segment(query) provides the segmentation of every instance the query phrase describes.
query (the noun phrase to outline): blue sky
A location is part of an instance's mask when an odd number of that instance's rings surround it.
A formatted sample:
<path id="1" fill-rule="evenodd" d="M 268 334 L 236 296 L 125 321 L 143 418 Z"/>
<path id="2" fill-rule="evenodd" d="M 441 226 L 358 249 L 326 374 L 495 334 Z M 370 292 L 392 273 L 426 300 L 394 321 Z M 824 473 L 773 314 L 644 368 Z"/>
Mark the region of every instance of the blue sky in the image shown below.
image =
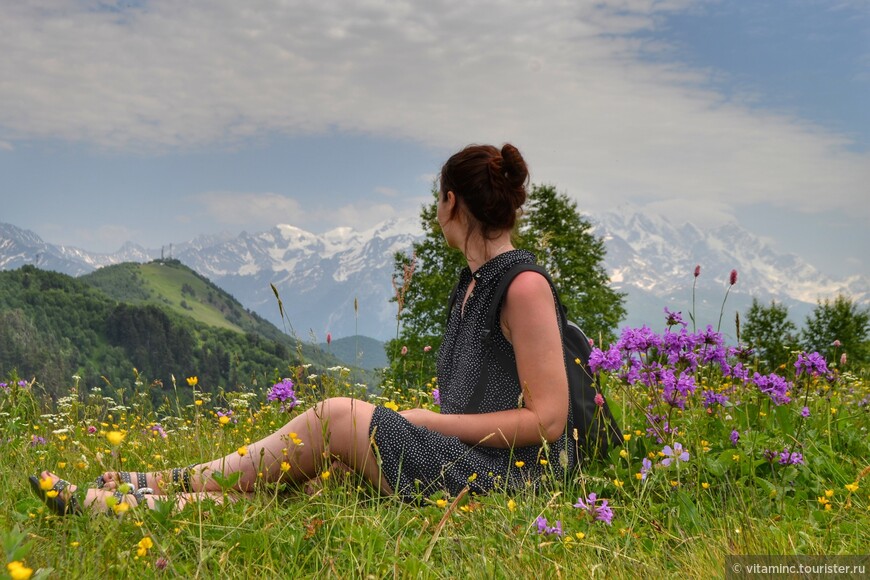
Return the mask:
<path id="1" fill-rule="evenodd" d="M 34 231 L 48 241 L 109 253 L 129 239 L 151 249 L 210 233 L 264 230 L 280 222 L 319 232 L 343 225 L 363 230 L 388 217 L 416 215 L 444 158 L 469 142 L 515 143 L 526 156 L 535 182 L 556 184 L 592 215 L 626 204 L 706 227 L 734 221 L 769 240 L 777 250 L 798 253 L 828 276 L 870 275 L 865 253 L 870 243 L 870 1 L 753 1 L 611 0 L 600 2 L 467 1 L 307 3 L 242 3 L 234 0 L 113 2 L 50 0 L 38 3 L 4 2 L 0 33 L 0 220 Z"/>

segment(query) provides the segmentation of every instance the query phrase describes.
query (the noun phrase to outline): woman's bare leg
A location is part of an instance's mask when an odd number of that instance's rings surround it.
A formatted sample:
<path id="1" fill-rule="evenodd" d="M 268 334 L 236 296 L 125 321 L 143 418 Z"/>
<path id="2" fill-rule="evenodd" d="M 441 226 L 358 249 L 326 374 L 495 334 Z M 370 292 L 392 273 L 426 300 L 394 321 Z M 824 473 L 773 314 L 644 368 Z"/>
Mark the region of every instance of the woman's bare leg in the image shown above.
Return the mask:
<path id="1" fill-rule="evenodd" d="M 257 482 L 295 481 L 303 482 L 320 475 L 324 467 L 337 460 L 364 476 L 369 482 L 383 493 L 390 494 L 392 490 L 381 474 L 369 437 L 369 429 L 375 406 L 367 402 L 349 398 L 330 398 L 294 418 L 277 431 L 258 441 L 247 446 L 245 456 L 236 452 L 191 468 L 190 487 L 196 491 L 220 491 L 220 486 L 210 475 L 219 471 L 226 477 L 240 471 L 241 476 L 234 488 L 246 492 L 253 490 Z M 158 472 L 148 474 L 148 481 L 156 483 L 155 492 L 164 491 L 159 484 L 166 481 L 166 474 Z M 117 486 L 118 475 L 110 472 L 103 475 L 109 490 Z M 282 470 L 282 463 L 290 464 L 289 471 Z"/>

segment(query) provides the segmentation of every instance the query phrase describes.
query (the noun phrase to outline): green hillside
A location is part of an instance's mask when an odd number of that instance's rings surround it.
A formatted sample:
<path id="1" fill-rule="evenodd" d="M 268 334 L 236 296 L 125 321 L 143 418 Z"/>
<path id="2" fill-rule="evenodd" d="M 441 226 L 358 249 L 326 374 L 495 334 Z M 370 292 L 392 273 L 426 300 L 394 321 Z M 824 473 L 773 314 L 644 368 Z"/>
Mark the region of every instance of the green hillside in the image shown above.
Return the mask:
<path id="1" fill-rule="evenodd" d="M 331 340 L 330 345 L 324 342 L 319 345 L 321 349 L 335 356 L 349 366 L 357 366 L 361 368 L 370 370 L 386 368 L 389 364 L 384 347 L 384 343 L 374 338 L 358 335 Z"/>
<path id="2" fill-rule="evenodd" d="M 27 266 L 17 270 L 0 272 L 0 378 L 13 374 L 28 379 L 36 377 L 52 395 L 69 385 L 75 374 L 87 387 L 111 385 L 122 390 L 134 389 L 136 380 L 151 386 L 155 401 L 175 382 L 183 385 L 185 376 L 199 376 L 200 388 L 233 390 L 240 385 L 268 385 L 278 376 L 287 376 L 293 367 L 311 363 L 310 372 L 342 364 L 338 359 L 317 347 L 288 336 L 255 314 L 245 310 L 234 298 L 177 261 L 160 261 L 147 264 L 123 264 L 106 268 L 79 279 Z M 370 378 L 357 371 L 356 381 Z"/>

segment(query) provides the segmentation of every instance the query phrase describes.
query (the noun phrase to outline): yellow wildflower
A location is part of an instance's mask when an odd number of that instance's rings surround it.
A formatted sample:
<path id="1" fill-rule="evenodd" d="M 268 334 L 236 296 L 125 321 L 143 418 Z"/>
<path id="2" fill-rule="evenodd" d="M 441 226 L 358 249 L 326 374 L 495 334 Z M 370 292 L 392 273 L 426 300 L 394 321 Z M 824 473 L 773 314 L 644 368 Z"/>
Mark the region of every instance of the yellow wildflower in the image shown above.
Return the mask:
<path id="1" fill-rule="evenodd" d="M 246 456 L 248 451 L 246 446 L 242 446 L 237 449 L 238 456 L 239 455 L 243 457 Z"/>
<path id="2" fill-rule="evenodd" d="M 60 469 L 64 469 L 66 467 L 67 463 L 62 461 L 57 463 L 57 467 Z"/>
<path id="3" fill-rule="evenodd" d="M 33 572 L 32 568 L 25 567 L 23 563 L 17 560 L 7 563 L 7 570 L 10 577 L 14 580 L 26 580 L 30 578 Z"/>
<path id="4" fill-rule="evenodd" d="M 626 449 L 622 449 L 619 454 L 622 458 L 626 459 L 629 457 L 629 453 Z"/>
<path id="5" fill-rule="evenodd" d="M 194 401 L 194 403 L 196 406 L 200 406 L 203 404 L 203 400 L 202 399 L 198 399 Z"/>
<path id="6" fill-rule="evenodd" d="M 476 480 L 478 476 L 479 475 L 475 472 L 470 475 L 467 480 L 470 483 Z"/>
<path id="7" fill-rule="evenodd" d="M 583 540 L 585 537 L 585 533 L 581 532 L 576 532 L 575 535 L 578 540 Z"/>
<path id="8" fill-rule="evenodd" d="M 147 555 L 148 551 L 153 547 L 153 542 L 149 536 L 145 536 L 138 542 L 137 547 L 137 554 L 139 557 L 143 557 Z"/>
<path id="9" fill-rule="evenodd" d="M 231 421 L 230 417 L 226 415 L 223 415 L 219 417 L 219 422 L 221 425 L 225 425 L 229 423 Z"/>
<path id="10" fill-rule="evenodd" d="M 284 460 L 281 464 L 280 468 L 282 472 L 286 472 L 285 473 L 289 471 L 291 467 L 290 463 Z"/>
<path id="11" fill-rule="evenodd" d="M 833 496 L 834 495 L 834 491 L 833 489 L 829 489 L 825 491 L 825 496 L 829 498 Z"/>
<path id="12" fill-rule="evenodd" d="M 398 411 L 399 407 L 394 401 L 390 401 L 386 403 L 383 406 L 394 411 Z"/>
<path id="13" fill-rule="evenodd" d="M 124 502 L 121 502 L 111 507 L 115 514 L 121 515 L 129 511 L 130 507 L 129 503 Z M 107 501 L 108 504 L 108 498 Z"/>
<path id="14" fill-rule="evenodd" d="M 629 442 L 631 439 L 632 435 L 630 433 L 626 433 L 622 435 L 625 442 Z"/>
<path id="15" fill-rule="evenodd" d="M 704 482 L 701 484 L 703 489 L 709 489 L 710 485 L 708 482 Z"/>
<path id="16" fill-rule="evenodd" d="M 330 471 L 326 470 L 321 473 L 321 479 L 325 481 L 329 479 L 330 475 Z"/>
<path id="17" fill-rule="evenodd" d="M 518 468 L 522 468 L 525 464 L 524 461 L 519 461 L 519 460 L 515 462 L 515 466 Z"/>
<path id="18" fill-rule="evenodd" d="M 543 458 L 542 457 L 539 461 L 541 465 L 546 465 L 548 464 L 548 460 Z"/>
<path id="19" fill-rule="evenodd" d="M 53 490 L 53 489 L 46 492 L 46 497 L 50 498 L 54 498 L 58 496 L 59 492 L 57 490 Z"/>
<path id="20" fill-rule="evenodd" d="M 52 489 L 54 485 L 53 481 L 50 477 L 40 478 L 40 490 L 47 491 Z"/>
<path id="21" fill-rule="evenodd" d="M 124 438 L 124 433 L 120 431 L 110 431 L 106 433 L 106 438 L 111 445 L 116 446 L 120 445 Z"/>
<path id="22" fill-rule="evenodd" d="M 448 503 L 447 500 L 443 499 L 439 499 L 435 502 L 437 507 L 442 508 L 446 507 Z"/>
<path id="23" fill-rule="evenodd" d="M 732 456 L 732 460 L 735 461 L 735 462 L 740 460 L 740 455 L 738 454 L 733 454 Z"/>
<path id="24" fill-rule="evenodd" d="M 859 488 L 859 487 L 856 481 L 855 483 L 847 484 L 843 487 L 850 492 L 856 492 Z"/>
<path id="25" fill-rule="evenodd" d="M 198 377 L 194 376 L 190 376 L 186 380 L 189 386 L 193 387 L 197 386 L 198 382 Z"/>
<path id="26" fill-rule="evenodd" d="M 618 488 L 622 488 L 624 484 L 625 483 L 617 478 L 613 480 L 614 485 Z"/>
<path id="27" fill-rule="evenodd" d="M 838 412 L 837 408 L 831 408 L 831 414 L 834 415 Z"/>
<path id="28" fill-rule="evenodd" d="M 507 502 L 507 506 L 509 510 L 509 511 L 514 512 L 516 509 L 517 504 L 516 504 L 515 500 L 511 499 Z"/>

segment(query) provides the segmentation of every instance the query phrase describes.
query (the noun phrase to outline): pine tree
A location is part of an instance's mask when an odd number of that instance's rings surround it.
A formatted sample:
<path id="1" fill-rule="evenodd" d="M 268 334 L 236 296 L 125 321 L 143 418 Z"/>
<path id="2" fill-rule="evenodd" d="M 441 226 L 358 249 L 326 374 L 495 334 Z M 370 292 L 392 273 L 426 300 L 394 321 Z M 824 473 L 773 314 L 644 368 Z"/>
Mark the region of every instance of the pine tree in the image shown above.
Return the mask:
<path id="1" fill-rule="evenodd" d="M 801 336 L 804 348 L 809 352 L 816 351 L 833 363 L 835 357 L 844 352 L 852 364 L 865 364 L 870 362 L 870 341 L 867 336 L 870 331 L 870 309 L 860 307 L 847 297 L 839 295 L 832 301 L 828 299 L 819 302 L 807 319 Z"/>
<path id="2" fill-rule="evenodd" d="M 769 306 L 762 305 L 757 299 L 753 299 L 753 303 L 745 315 L 742 336 L 743 341 L 754 350 L 763 370 L 770 373 L 788 362 L 792 351 L 797 346 L 797 327 L 788 317 L 788 308 L 782 304 L 771 301 Z"/>

